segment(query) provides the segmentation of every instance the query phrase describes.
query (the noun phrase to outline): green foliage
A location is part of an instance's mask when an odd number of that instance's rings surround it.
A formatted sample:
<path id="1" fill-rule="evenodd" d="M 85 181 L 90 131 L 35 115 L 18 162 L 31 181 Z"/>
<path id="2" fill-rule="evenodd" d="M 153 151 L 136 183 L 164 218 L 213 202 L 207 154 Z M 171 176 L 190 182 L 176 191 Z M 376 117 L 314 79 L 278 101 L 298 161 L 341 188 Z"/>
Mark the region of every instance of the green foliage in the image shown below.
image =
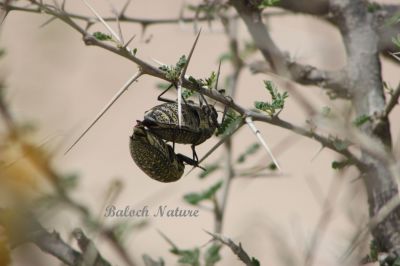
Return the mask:
<path id="1" fill-rule="evenodd" d="M 391 26 L 400 22 L 400 12 L 397 12 L 396 14 L 389 18 L 385 24 L 385 26 Z"/>
<path id="2" fill-rule="evenodd" d="M 263 1 L 259 4 L 258 8 L 261 9 L 263 9 L 269 7 L 275 6 L 276 4 L 280 2 L 280 0 L 261 0 Z"/>
<path id="3" fill-rule="evenodd" d="M 375 240 L 372 240 L 370 243 L 370 251 L 369 256 L 370 260 L 374 262 L 378 260 L 379 251 L 378 246 Z"/>
<path id="4" fill-rule="evenodd" d="M 230 52 L 227 52 L 223 53 L 219 56 L 218 61 L 224 62 L 227 61 L 232 61 L 233 57 L 233 54 Z"/>
<path id="5" fill-rule="evenodd" d="M 394 90 L 387 82 L 383 81 L 383 86 L 385 90 L 389 94 L 392 96 L 393 96 Z"/>
<path id="6" fill-rule="evenodd" d="M 392 37 L 392 41 L 399 49 L 400 47 L 400 35 L 399 33 L 396 37 Z"/>
<path id="7" fill-rule="evenodd" d="M 178 61 L 175 65 L 176 66 L 170 65 L 171 66 L 163 65 L 158 68 L 166 73 L 166 78 L 172 81 L 176 81 L 178 80 L 182 70 L 187 62 L 186 56 L 184 55 L 182 55 Z"/>
<path id="8" fill-rule="evenodd" d="M 264 81 L 266 89 L 267 89 L 270 94 L 272 99 L 272 103 L 266 102 L 256 101 L 254 106 L 258 109 L 268 113 L 268 114 L 272 116 L 275 115 L 276 111 L 278 110 L 282 110 L 284 106 L 285 102 L 285 99 L 288 98 L 288 94 L 289 93 L 285 92 L 282 94 L 277 91 L 277 89 L 274 84 L 270 81 Z"/>
<path id="9" fill-rule="evenodd" d="M 339 151 L 343 151 L 347 149 L 350 145 L 351 144 L 350 142 L 346 140 L 342 140 L 336 137 L 334 137 L 330 135 L 329 138 L 329 139 L 332 143 L 333 146 Z"/>
<path id="10" fill-rule="evenodd" d="M 133 223 L 130 221 L 124 221 L 114 224 L 112 229 L 112 233 L 114 237 L 118 243 L 122 243 L 126 241 L 127 238 L 132 231 L 136 229 L 140 230 L 148 225 L 147 221 L 144 220 L 139 222 Z"/>
<path id="11" fill-rule="evenodd" d="M 257 142 L 252 144 L 245 150 L 245 152 L 240 155 L 237 160 L 237 163 L 242 163 L 246 160 L 248 156 L 254 154 L 259 150 L 260 146 L 261 145 Z"/>
<path id="12" fill-rule="evenodd" d="M 198 177 L 202 179 L 208 176 L 220 168 L 220 167 L 219 163 L 215 163 L 213 164 L 204 166 L 205 170 L 206 171 L 201 171 L 201 172 Z"/>
<path id="13" fill-rule="evenodd" d="M 173 254 L 179 256 L 178 263 L 195 266 L 200 266 L 200 262 L 199 260 L 200 254 L 200 250 L 197 248 L 186 250 L 180 249 L 176 247 L 174 247 L 169 251 Z"/>
<path id="14" fill-rule="evenodd" d="M 59 179 L 59 184 L 63 189 L 67 190 L 71 190 L 77 188 L 78 183 L 79 181 L 79 177 L 77 173 L 72 173 L 64 176 Z"/>
<path id="15" fill-rule="evenodd" d="M 215 83 L 216 83 L 217 77 L 217 76 L 216 72 L 212 71 L 209 77 L 204 79 L 197 79 L 192 76 L 189 77 L 189 81 L 193 82 L 194 83 L 199 87 L 211 89 L 213 88 Z"/>
<path id="16" fill-rule="evenodd" d="M 165 266 L 165 263 L 163 259 L 161 258 L 160 257 L 158 261 L 157 261 L 151 258 L 149 255 L 145 254 L 142 256 L 145 266 Z"/>
<path id="17" fill-rule="evenodd" d="M 332 168 L 336 170 L 340 170 L 351 164 L 351 161 L 349 160 L 345 160 L 341 161 L 333 161 L 331 167 L 332 165 Z"/>
<path id="18" fill-rule="evenodd" d="M 212 244 L 206 251 L 204 255 L 204 259 L 205 263 L 206 266 L 214 266 L 217 262 L 221 260 L 221 257 L 219 253 L 222 246 L 218 244 Z"/>
<path id="19" fill-rule="evenodd" d="M 218 182 L 205 191 L 198 193 L 191 193 L 184 195 L 184 200 L 190 204 L 195 205 L 196 205 L 202 201 L 207 200 L 211 200 L 218 190 L 222 187 L 223 181 L 220 181 Z"/>
<path id="20" fill-rule="evenodd" d="M 321 111 L 322 116 L 326 117 L 330 117 L 331 115 L 331 108 L 326 106 L 325 105 L 322 109 L 322 113 Z"/>
<path id="21" fill-rule="evenodd" d="M 397 257 L 393 263 L 392 266 L 400 266 L 400 257 Z M 388 265 L 387 263 L 386 265 Z"/>
<path id="22" fill-rule="evenodd" d="M 228 135 L 231 132 L 241 123 L 242 119 L 242 117 L 240 116 L 234 111 L 230 109 L 229 109 L 224 119 L 221 124 L 218 128 L 216 134 L 216 136 L 224 135 Z"/>
<path id="23" fill-rule="evenodd" d="M 156 88 L 161 90 L 165 90 L 171 85 L 168 83 L 157 83 Z"/>
<path id="24" fill-rule="evenodd" d="M 368 12 L 373 13 L 376 11 L 381 9 L 381 7 L 378 3 L 374 2 L 369 2 L 367 8 Z"/>
<path id="25" fill-rule="evenodd" d="M 101 41 L 113 41 L 112 37 L 111 35 L 100 32 L 96 32 L 94 34 L 93 32 L 93 36 L 98 40 Z"/>
<path id="26" fill-rule="evenodd" d="M 135 56 L 136 56 L 137 50 L 137 48 L 134 48 L 132 51 L 132 55 Z"/>
<path id="27" fill-rule="evenodd" d="M 273 171 L 277 170 L 277 168 L 276 164 L 272 162 L 272 163 L 269 164 L 268 168 Z"/>
<path id="28" fill-rule="evenodd" d="M 261 265 L 260 262 L 255 258 L 253 256 L 251 262 L 253 266 L 260 266 Z"/>
<path id="29" fill-rule="evenodd" d="M 359 127 L 366 123 L 366 122 L 371 121 L 371 117 L 368 115 L 364 115 L 366 114 L 362 115 L 358 117 L 353 121 L 353 125 L 357 127 Z"/>

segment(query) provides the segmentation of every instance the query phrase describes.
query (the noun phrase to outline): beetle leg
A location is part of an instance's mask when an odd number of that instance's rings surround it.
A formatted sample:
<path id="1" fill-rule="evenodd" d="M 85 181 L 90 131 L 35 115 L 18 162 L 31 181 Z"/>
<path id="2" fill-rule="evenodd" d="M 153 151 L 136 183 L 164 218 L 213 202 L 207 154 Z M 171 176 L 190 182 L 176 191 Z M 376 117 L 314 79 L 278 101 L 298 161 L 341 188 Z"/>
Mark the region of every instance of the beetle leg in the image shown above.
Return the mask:
<path id="1" fill-rule="evenodd" d="M 195 161 L 188 157 L 184 155 L 180 154 L 176 154 L 177 158 L 179 159 L 183 162 L 187 164 L 191 165 L 195 167 L 197 167 L 205 171 L 206 171 L 206 169 L 200 166 L 197 161 Z"/>
<path id="2" fill-rule="evenodd" d="M 171 85 L 165 90 L 157 97 L 157 100 L 164 102 L 170 103 L 174 103 L 175 101 L 162 97 L 170 88 L 174 86 L 171 82 Z"/>
<path id="3" fill-rule="evenodd" d="M 197 154 L 195 150 L 195 145 L 194 144 L 192 145 L 191 146 L 193 154 L 193 160 L 196 162 L 198 162 L 198 158 Z"/>

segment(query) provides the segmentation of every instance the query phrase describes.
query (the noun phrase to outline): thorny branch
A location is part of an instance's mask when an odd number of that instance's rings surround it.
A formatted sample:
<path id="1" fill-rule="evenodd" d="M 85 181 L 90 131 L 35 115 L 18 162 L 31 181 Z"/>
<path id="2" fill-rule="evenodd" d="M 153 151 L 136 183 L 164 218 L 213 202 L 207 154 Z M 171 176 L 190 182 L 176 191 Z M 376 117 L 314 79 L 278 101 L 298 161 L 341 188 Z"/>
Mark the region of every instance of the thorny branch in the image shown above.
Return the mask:
<path id="1" fill-rule="evenodd" d="M 231 239 L 215 233 L 211 233 L 206 231 L 209 235 L 211 235 L 214 239 L 219 241 L 230 248 L 234 254 L 236 254 L 241 261 L 246 265 L 249 266 L 253 266 L 257 265 L 257 263 L 254 258 L 251 258 L 243 248 L 241 244 L 240 243 L 238 244 L 234 243 Z"/>
<path id="2" fill-rule="evenodd" d="M 319 142 L 324 146 L 352 159 L 356 162 L 360 161 L 347 149 L 343 150 L 336 148 L 332 141 L 328 138 L 320 135 L 307 129 L 292 124 L 277 117 L 272 117 L 244 108 L 237 104 L 230 98 L 223 95 L 216 90 L 211 90 L 201 87 L 197 84 L 185 78 L 183 80 L 183 87 L 199 92 L 217 101 L 226 106 L 231 108 L 243 116 L 251 116 L 254 121 L 260 121 L 272 124 L 292 131 L 298 134 L 315 140 Z M 49 14 L 58 18 L 82 34 L 85 44 L 100 47 L 111 52 L 119 55 L 133 62 L 138 65 L 143 74 L 146 74 L 172 83 L 172 81 L 168 79 L 163 71 L 155 67 L 144 61 L 135 55 L 126 47 L 116 47 L 104 42 L 97 40 L 94 36 L 87 32 L 70 18 L 66 12 L 58 10 L 51 6 L 44 5 L 39 2 L 32 0 L 32 4 L 34 4 L 41 8 L 44 12 Z"/>

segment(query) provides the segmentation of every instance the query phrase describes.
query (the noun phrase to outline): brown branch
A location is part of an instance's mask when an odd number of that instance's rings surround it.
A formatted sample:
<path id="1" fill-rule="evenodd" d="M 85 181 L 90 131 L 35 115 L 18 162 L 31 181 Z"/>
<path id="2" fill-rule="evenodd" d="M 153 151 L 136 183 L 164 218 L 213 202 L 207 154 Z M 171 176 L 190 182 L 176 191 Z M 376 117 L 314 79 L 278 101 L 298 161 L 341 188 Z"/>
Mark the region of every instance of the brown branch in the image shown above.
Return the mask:
<path id="1" fill-rule="evenodd" d="M 392 96 L 387 105 L 384 112 L 384 116 L 386 116 L 387 117 L 395 106 L 399 103 L 398 102 L 400 95 L 400 82 L 396 89 L 393 93 Z"/>
<path id="2" fill-rule="evenodd" d="M 253 117 L 253 121 L 262 121 L 283 128 L 290 130 L 300 135 L 316 140 L 326 147 L 354 160 L 354 162 L 360 161 L 346 149 L 343 150 L 336 148 L 331 140 L 307 129 L 292 124 L 276 117 L 271 117 L 242 107 L 234 102 L 230 97 L 226 97 L 216 90 L 211 90 L 207 88 L 203 88 L 196 83 L 185 78 L 183 81 L 183 87 L 190 89 L 205 95 L 238 112 L 240 115 Z M 88 33 L 68 17 L 68 13 L 40 4 L 40 2 L 32 1 L 45 12 L 58 18 L 82 34 L 85 44 L 99 47 L 121 56 L 137 64 L 143 73 L 169 82 L 174 82 L 166 77 L 166 73 L 159 69 L 140 59 L 125 47 L 116 47 L 109 44 L 109 43 L 97 40 L 94 36 Z"/>
<path id="3" fill-rule="evenodd" d="M 82 254 L 71 247 L 63 241 L 58 233 L 54 231 L 51 233 L 43 228 L 32 214 L 21 211 L 17 212 L 9 209 L 0 209 L 0 225 L 5 229 L 12 248 L 15 248 L 26 243 L 33 243 L 44 252 L 49 254 L 57 258 L 64 263 L 71 266 L 81 265 L 83 259 Z"/>
<path id="4" fill-rule="evenodd" d="M 330 89 L 335 92 L 335 97 L 348 98 L 349 94 L 346 82 L 347 78 L 344 71 L 326 71 L 320 70 L 313 66 L 307 65 L 303 65 L 298 63 L 292 62 L 284 52 L 280 50 L 276 44 L 272 39 L 265 25 L 262 20 L 262 14 L 260 10 L 257 6 L 254 6 L 247 1 L 241 0 L 230 0 L 231 5 L 235 8 L 237 12 L 243 20 L 247 27 L 247 28 L 257 47 L 261 52 L 265 59 L 271 66 L 272 72 L 301 84 L 308 85 L 321 85 Z"/>

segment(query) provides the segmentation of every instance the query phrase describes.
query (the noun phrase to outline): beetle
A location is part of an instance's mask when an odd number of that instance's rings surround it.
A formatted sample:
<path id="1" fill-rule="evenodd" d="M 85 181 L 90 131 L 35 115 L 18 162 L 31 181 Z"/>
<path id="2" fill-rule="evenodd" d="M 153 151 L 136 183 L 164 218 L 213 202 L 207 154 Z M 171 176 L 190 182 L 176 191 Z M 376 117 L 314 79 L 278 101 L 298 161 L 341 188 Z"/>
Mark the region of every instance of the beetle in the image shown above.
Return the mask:
<path id="1" fill-rule="evenodd" d="M 153 134 L 138 120 L 137 123 L 130 138 L 130 152 L 133 159 L 139 168 L 147 174 L 151 178 L 158 181 L 167 183 L 177 181 L 182 177 L 185 167 L 184 163 L 195 166 L 200 167 L 195 161 L 181 154 L 175 154 L 172 147 L 164 142 L 162 139 Z"/>
<path id="2" fill-rule="evenodd" d="M 195 152 L 195 147 L 211 137 L 219 125 L 217 120 L 218 114 L 213 105 L 199 105 L 189 102 L 182 105 L 182 124 L 180 128 L 178 125 L 178 117 L 177 110 L 179 105 L 175 102 L 170 102 L 155 106 L 146 112 L 142 122 L 152 133 L 165 140 L 173 143 L 190 144 L 192 145 L 193 155 L 193 159 L 196 160 L 197 156 Z"/>

